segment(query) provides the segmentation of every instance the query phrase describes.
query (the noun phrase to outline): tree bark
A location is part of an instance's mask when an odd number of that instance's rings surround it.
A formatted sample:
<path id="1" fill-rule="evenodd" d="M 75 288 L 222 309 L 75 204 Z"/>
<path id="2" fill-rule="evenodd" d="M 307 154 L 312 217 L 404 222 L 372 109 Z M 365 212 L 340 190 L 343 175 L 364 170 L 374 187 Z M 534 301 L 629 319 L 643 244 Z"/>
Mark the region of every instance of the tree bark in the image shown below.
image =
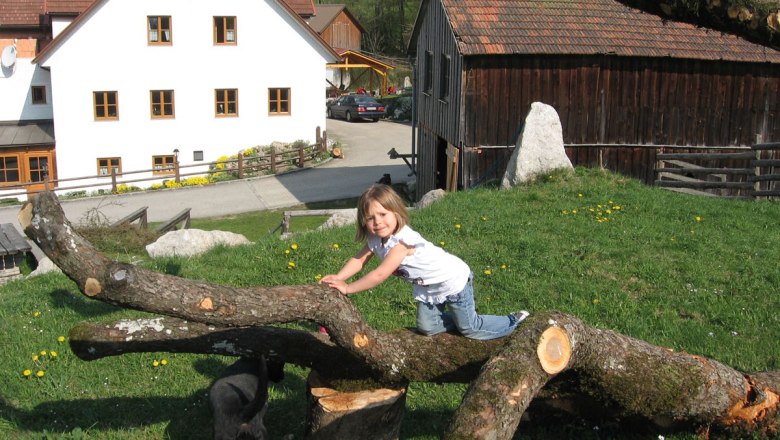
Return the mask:
<path id="1" fill-rule="evenodd" d="M 24 205 L 18 218 L 27 235 L 91 298 L 126 307 L 172 317 L 120 322 L 107 325 L 80 324 L 70 332 L 75 353 L 86 359 L 135 351 L 180 351 L 239 355 L 268 354 L 318 370 L 328 377 L 370 378 L 389 385 L 403 386 L 409 381 L 469 381 L 475 377 L 447 431 L 447 438 L 510 439 L 533 399 L 583 415 L 596 405 L 615 418 L 636 417 L 665 430 L 695 430 L 703 435 L 713 432 L 736 436 L 769 435 L 777 432 L 780 371 L 746 375 L 716 361 L 659 347 L 610 331 L 591 328 L 572 316 L 554 312 L 536 313 L 509 337 L 496 341 L 476 341 L 452 335 L 424 337 L 405 329 L 381 333 L 367 325 L 351 302 L 336 291 L 317 285 L 235 288 L 161 274 L 108 259 L 74 232 L 52 192 L 43 192 Z M 306 332 L 262 327 L 269 324 L 309 320 L 329 328 L 329 337 Z M 564 393 L 544 394 L 544 387 L 551 382 L 568 392 L 566 402 L 558 397 Z"/>

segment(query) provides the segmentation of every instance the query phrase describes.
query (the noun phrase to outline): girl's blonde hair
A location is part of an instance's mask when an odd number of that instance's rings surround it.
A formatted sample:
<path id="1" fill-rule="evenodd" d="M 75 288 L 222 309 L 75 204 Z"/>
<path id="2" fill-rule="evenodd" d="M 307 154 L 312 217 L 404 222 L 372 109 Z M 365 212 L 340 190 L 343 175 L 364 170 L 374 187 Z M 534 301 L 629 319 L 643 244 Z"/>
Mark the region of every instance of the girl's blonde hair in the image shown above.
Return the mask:
<path id="1" fill-rule="evenodd" d="M 395 214 L 397 221 L 397 227 L 396 232 L 409 223 L 409 215 L 405 203 L 392 187 L 382 184 L 374 184 L 365 191 L 360 197 L 357 204 L 357 227 L 355 240 L 361 242 L 367 239 L 369 232 L 366 223 L 366 216 L 371 202 L 376 201 L 385 209 Z"/>

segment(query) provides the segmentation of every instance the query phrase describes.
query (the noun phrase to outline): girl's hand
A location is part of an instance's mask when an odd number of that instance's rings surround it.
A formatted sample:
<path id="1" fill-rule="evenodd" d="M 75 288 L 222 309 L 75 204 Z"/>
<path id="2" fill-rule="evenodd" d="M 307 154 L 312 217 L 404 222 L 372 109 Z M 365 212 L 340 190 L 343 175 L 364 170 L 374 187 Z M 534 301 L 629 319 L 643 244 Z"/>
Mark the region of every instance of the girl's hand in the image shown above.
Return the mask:
<path id="1" fill-rule="evenodd" d="M 335 278 L 323 282 L 326 284 L 330 287 L 336 289 L 341 293 L 345 295 L 347 295 L 347 284 L 345 281 Z"/>

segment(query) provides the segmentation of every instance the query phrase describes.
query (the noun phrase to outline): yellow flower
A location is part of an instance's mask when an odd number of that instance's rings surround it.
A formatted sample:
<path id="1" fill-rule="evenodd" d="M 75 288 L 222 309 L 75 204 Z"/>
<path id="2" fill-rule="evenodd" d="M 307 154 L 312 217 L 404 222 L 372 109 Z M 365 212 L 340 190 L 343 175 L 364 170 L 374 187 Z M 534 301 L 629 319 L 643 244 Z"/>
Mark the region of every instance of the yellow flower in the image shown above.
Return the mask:
<path id="1" fill-rule="evenodd" d="M 61 343 L 65 341 L 65 337 L 63 336 L 59 336 L 57 339 L 57 341 Z"/>
<path id="2" fill-rule="evenodd" d="M 289 261 L 287 265 L 288 267 L 288 269 L 292 269 L 296 267 L 296 263 L 293 261 Z"/>
<path id="3" fill-rule="evenodd" d="M 39 317 L 40 316 L 40 312 L 36 310 L 36 311 L 33 312 L 33 316 L 35 317 Z"/>
<path id="4" fill-rule="evenodd" d="M 314 279 L 318 281 L 319 280 L 323 277 L 322 276 L 321 274 L 316 274 L 314 277 Z"/>
<path id="5" fill-rule="evenodd" d="M 572 214 L 576 214 L 575 215 L 577 214 L 577 210 L 575 208 L 573 211 L 572 209 Z"/>
<path id="6" fill-rule="evenodd" d="M 36 372 L 36 376 L 40 378 L 43 377 L 44 377 L 45 373 L 43 370 L 40 370 Z"/>
<path id="7" fill-rule="evenodd" d="M 291 252 L 290 249 L 285 249 L 284 252 L 285 254 L 289 254 Z"/>
<path id="8" fill-rule="evenodd" d="M 700 216 L 696 216 L 695 219 L 696 222 L 700 222 L 701 221 L 701 217 Z"/>
<path id="9" fill-rule="evenodd" d="M 596 305 L 600 303 L 600 300 L 598 298 L 594 298 L 592 301 L 594 305 Z"/>
<path id="10" fill-rule="evenodd" d="M 338 243 L 334 243 L 332 246 L 334 250 L 339 250 L 340 247 Z"/>
<path id="11" fill-rule="evenodd" d="M 163 366 L 168 364 L 168 361 L 166 359 L 162 359 L 160 362 Z"/>
<path id="12" fill-rule="evenodd" d="M 57 355 L 58 355 L 56 351 L 50 351 L 50 356 L 53 357 L 57 357 Z"/>
<path id="13" fill-rule="evenodd" d="M 37 355 L 33 355 L 32 358 L 33 361 L 37 361 L 39 360 L 39 356 Z"/>
<path id="14" fill-rule="evenodd" d="M 502 270 L 506 270 L 508 266 L 506 264 L 502 264 L 501 267 Z"/>
<path id="15" fill-rule="evenodd" d="M 484 274 L 488 276 L 492 275 L 492 270 L 488 268 L 483 271 Z"/>
<path id="16" fill-rule="evenodd" d="M 298 249 L 298 245 L 296 243 L 292 243 L 291 246 L 290 246 L 292 250 L 296 250 Z"/>
<path id="17" fill-rule="evenodd" d="M 455 227 L 458 231 L 461 227 L 461 225 L 459 224 L 455 224 Z"/>
<path id="18" fill-rule="evenodd" d="M 159 365 L 159 361 L 155 359 L 154 361 L 153 359 L 152 366 L 154 367 L 158 367 Z"/>
<path id="19" fill-rule="evenodd" d="M 482 221 L 486 221 L 489 219 L 485 216 L 482 216 L 481 219 Z"/>
<path id="20" fill-rule="evenodd" d="M 31 370 L 27 369 L 26 368 L 23 372 L 23 376 L 28 377 L 32 374 Z"/>
<path id="21" fill-rule="evenodd" d="M 562 213 L 564 215 L 566 215 L 570 212 L 567 210 L 563 210 Z"/>
<path id="22" fill-rule="evenodd" d="M 578 193 L 578 197 L 580 197 L 580 198 L 584 196 L 582 195 L 584 194 Z"/>
<path id="23" fill-rule="evenodd" d="M 41 351 L 40 354 L 42 356 L 46 356 L 47 352 L 45 351 Z"/>
<path id="24" fill-rule="evenodd" d="M 446 243 L 444 241 L 440 241 L 439 244 L 441 247 L 444 247 Z"/>

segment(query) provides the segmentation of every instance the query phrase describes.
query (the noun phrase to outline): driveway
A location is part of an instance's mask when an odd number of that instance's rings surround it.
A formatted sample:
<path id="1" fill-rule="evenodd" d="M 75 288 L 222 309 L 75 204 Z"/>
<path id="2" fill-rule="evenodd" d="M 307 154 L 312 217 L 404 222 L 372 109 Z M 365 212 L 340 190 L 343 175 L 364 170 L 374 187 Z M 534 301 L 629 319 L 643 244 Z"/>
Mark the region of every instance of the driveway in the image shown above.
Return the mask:
<path id="1" fill-rule="evenodd" d="M 236 214 L 264 210 L 278 209 L 307 203 L 356 197 L 385 174 L 390 174 L 393 182 L 409 181 L 410 170 L 402 159 L 391 160 L 386 153 L 393 147 L 400 154 L 411 153 L 412 133 L 410 124 L 382 121 L 377 122 L 359 121 L 350 123 L 328 118 L 326 128 L 327 137 L 340 143 L 343 153 L 343 159 L 334 159 L 315 168 L 304 169 L 278 176 L 270 176 L 219 183 L 205 186 L 95 197 L 63 201 L 62 206 L 66 216 L 72 223 L 82 223 L 88 213 L 99 211 L 109 221 L 115 221 L 144 206 L 148 207 L 148 221 L 155 222 L 168 220 L 184 209 L 191 208 L 190 217 L 202 218 Z M 20 206 L 0 207 L 0 223 L 12 223 L 18 227 L 17 216 Z"/>

